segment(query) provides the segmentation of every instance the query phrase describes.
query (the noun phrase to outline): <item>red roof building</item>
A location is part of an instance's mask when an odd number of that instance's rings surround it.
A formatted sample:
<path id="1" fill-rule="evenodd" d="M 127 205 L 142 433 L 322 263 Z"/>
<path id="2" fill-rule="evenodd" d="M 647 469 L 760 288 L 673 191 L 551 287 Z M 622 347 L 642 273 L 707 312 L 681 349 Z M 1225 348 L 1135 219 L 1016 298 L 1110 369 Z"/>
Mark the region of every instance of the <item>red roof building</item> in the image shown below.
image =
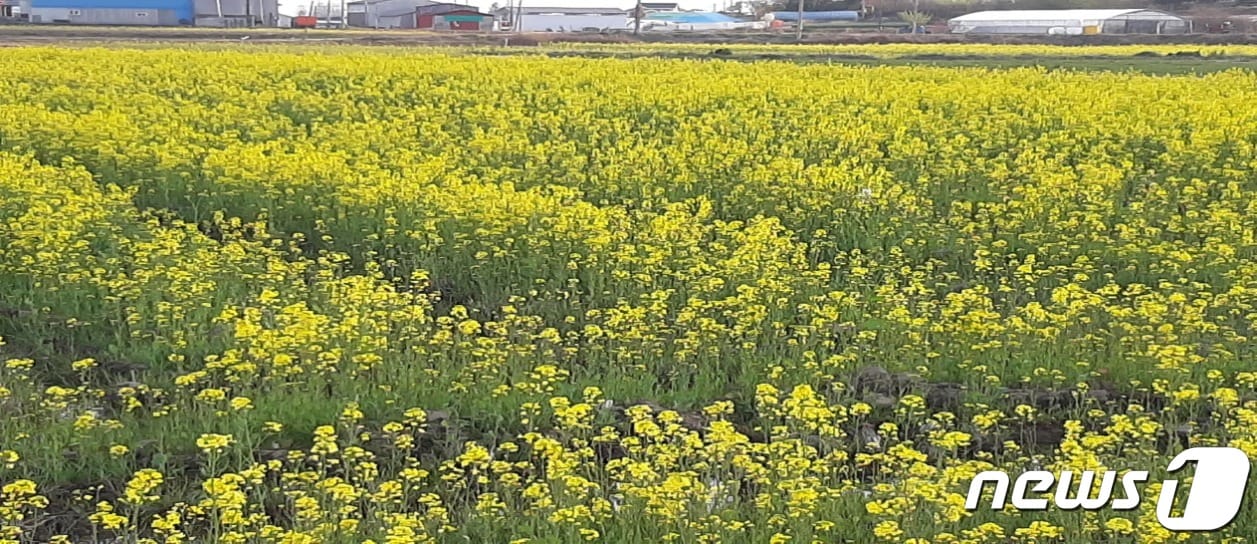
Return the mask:
<path id="1" fill-rule="evenodd" d="M 467 31 L 488 30 L 492 28 L 493 15 L 480 12 L 474 6 L 448 3 L 419 6 L 415 12 L 417 29 Z"/>

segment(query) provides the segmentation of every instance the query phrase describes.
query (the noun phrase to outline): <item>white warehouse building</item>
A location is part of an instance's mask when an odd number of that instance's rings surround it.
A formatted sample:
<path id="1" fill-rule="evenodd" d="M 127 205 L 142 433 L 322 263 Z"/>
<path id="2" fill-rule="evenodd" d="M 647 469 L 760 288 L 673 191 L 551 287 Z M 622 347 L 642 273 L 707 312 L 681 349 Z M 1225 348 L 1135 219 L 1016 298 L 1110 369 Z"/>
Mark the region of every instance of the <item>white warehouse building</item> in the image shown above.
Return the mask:
<path id="1" fill-rule="evenodd" d="M 526 7 L 513 9 L 505 8 L 494 11 L 495 22 L 499 27 L 521 32 L 569 32 L 613 30 L 623 30 L 628 28 L 629 15 L 627 11 L 619 8 L 544 7 Z"/>
<path id="2" fill-rule="evenodd" d="M 1191 31 L 1189 20 L 1168 13 L 1144 9 L 1080 9 L 1076 10 L 1016 10 L 975 12 L 948 20 L 950 32 L 955 33 L 988 34 L 1029 34 L 1070 35 L 1097 34 L 1181 34 Z"/>

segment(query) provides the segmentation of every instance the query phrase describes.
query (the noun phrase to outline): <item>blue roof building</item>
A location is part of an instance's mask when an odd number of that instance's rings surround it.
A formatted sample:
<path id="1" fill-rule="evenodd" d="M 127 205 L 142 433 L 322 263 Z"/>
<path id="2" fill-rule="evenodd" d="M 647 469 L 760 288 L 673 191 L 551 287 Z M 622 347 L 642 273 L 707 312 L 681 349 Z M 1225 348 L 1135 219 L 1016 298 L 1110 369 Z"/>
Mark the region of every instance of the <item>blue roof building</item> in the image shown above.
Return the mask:
<path id="1" fill-rule="evenodd" d="M 763 24 L 756 21 L 746 21 L 720 13 L 712 12 L 656 12 L 645 15 L 642 19 L 643 30 L 715 30 L 749 28 L 754 28 Z"/>

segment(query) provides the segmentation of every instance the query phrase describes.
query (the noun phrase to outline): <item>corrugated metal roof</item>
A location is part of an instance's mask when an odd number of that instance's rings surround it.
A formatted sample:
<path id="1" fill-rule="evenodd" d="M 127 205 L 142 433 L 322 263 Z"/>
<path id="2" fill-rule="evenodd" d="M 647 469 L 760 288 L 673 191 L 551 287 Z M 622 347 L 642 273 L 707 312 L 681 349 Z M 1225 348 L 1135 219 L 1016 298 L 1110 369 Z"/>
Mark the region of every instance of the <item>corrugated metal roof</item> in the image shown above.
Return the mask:
<path id="1" fill-rule="evenodd" d="M 449 3 L 430 3 L 426 5 L 421 5 L 417 7 L 416 12 L 421 15 L 437 15 L 453 11 L 472 11 L 479 12 L 475 6 L 465 4 Z"/>
<path id="2" fill-rule="evenodd" d="M 1104 20 L 1141 12 L 1178 18 L 1167 13 L 1143 9 L 1077 9 L 1075 10 L 1006 10 L 984 11 L 967 14 L 949 20 L 953 22 L 1023 21 Z"/>

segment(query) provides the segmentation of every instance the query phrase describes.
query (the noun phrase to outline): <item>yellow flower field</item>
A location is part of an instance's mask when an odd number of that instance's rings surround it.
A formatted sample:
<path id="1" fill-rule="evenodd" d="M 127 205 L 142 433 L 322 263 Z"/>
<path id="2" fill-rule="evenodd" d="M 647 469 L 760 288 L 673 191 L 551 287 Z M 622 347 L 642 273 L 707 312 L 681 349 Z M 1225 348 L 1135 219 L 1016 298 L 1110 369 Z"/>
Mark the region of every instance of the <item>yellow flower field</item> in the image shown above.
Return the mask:
<path id="1" fill-rule="evenodd" d="M 329 47 L 255 50 L 11 48 L 0 64 L 0 542 L 450 543 L 675 542 L 869 543 L 1246 542 L 1257 538 L 1252 491 L 1234 524 L 1210 534 L 1171 533 L 1157 522 L 1155 497 L 1169 460 L 1187 445 L 1230 445 L 1257 454 L 1257 73 L 1235 70 L 1203 76 L 970 68 L 831 66 L 689 60 L 502 57 Z M 1130 511 L 964 509 L 969 481 L 994 467 L 1018 473 L 1033 469 L 1152 470 L 1141 507 Z"/>
<path id="2" fill-rule="evenodd" d="M 766 45 L 762 44 L 733 43 L 720 45 L 734 53 L 858 55 L 880 58 L 893 58 L 920 55 L 971 56 L 997 58 L 1036 57 L 1111 57 L 1117 60 L 1138 56 L 1198 53 L 1201 57 L 1249 57 L 1257 54 L 1257 46 L 1242 44 L 1214 45 L 1194 44 L 1096 45 L 1074 46 L 1014 44 L 958 43 L 819 44 Z M 544 45 L 544 49 L 560 51 L 576 50 L 619 53 L 664 52 L 688 52 L 709 53 L 716 45 L 697 43 L 608 44 L 569 42 Z"/>

